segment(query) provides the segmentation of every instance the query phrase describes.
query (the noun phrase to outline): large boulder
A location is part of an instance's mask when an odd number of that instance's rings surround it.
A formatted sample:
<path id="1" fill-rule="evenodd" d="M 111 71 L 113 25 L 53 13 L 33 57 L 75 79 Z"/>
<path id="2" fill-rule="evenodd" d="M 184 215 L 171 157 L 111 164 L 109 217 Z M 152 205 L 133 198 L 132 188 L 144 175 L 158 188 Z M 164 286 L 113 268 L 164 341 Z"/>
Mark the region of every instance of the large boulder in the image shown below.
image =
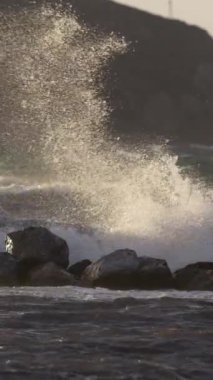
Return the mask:
<path id="1" fill-rule="evenodd" d="M 14 286 L 18 284 L 18 279 L 17 270 L 16 261 L 11 255 L 6 252 L 2 252 L 4 253 L 0 253 L 0 286 Z"/>
<path id="2" fill-rule="evenodd" d="M 74 277 L 62 268 L 52 262 L 51 262 L 38 266 L 34 267 L 28 274 L 27 283 L 27 285 L 34 286 L 61 286 L 74 285 L 75 283 Z"/>
<path id="3" fill-rule="evenodd" d="M 139 266 L 136 273 L 134 277 L 134 288 L 141 289 L 153 289 L 174 288 L 174 279 L 166 261 L 162 259 L 158 259 L 150 257 L 144 256 L 138 258 L 139 262 Z"/>
<path id="4" fill-rule="evenodd" d="M 90 260 L 86 259 L 85 259 L 70 266 L 69 267 L 67 270 L 70 274 L 74 275 L 76 278 L 80 278 L 85 270 L 92 262 Z"/>
<path id="5" fill-rule="evenodd" d="M 213 291 L 213 262 L 196 262 L 198 263 L 191 264 L 181 269 L 177 270 L 174 274 L 177 289 L 184 290 L 206 290 Z"/>
<path id="6" fill-rule="evenodd" d="M 128 289 L 132 288 L 133 277 L 138 268 L 139 264 L 138 258 L 136 252 L 132 250 L 128 249 L 121 249 L 115 251 L 110 254 L 103 257 L 97 261 L 88 266 L 83 273 L 81 280 L 82 280 L 82 284 L 86 286 L 103 287 L 111 289 Z"/>
<path id="7" fill-rule="evenodd" d="M 84 286 L 103 287 L 111 289 L 153 289 L 174 288 L 174 280 L 171 272 L 165 260 L 157 259 L 149 257 L 138 257 L 136 253 L 129 249 L 121 249 L 103 257 L 97 261 L 88 266 L 84 271 L 81 278 L 82 284 Z"/>
<path id="8" fill-rule="evenodd" d="M 33 266 L 40 263 L 53 262 L 63 268 L 67 268 L 69 261 L 69 250 L 66 241 L 51 232 L 47 229 L 43 227 L 30 227 L 23 230 L 12 232 L 7 234 L 6 241 L 6 251 L 19 261 L 26 261 Z"/>

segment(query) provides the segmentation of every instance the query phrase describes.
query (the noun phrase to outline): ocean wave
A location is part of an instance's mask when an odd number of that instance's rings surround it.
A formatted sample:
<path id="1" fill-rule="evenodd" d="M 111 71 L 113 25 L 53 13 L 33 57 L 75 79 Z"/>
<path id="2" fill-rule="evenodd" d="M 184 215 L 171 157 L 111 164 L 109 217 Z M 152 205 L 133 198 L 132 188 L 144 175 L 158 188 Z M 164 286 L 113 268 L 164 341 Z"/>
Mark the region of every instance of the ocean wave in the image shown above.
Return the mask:
<path id="1" fill-rule="evenodd" d="M 42 7 L 38 5 L 23 12 L 16 12 L 11 10 L 0 18 L 0 31 L 4 38 L 0 40 L 1 58 L 4 64 L 0 70 L 1 79 L 0 92 L 2 103 L 2 113 L 1 118 L 2 138 L 0 143 L 8 167 L 4 168 L 0 182 L 0 204 L 2 211 L 2 239 L 7 228 L 21 228 L 20 220 L 48 223 L 55 232 L 66 238 L 70 247 L 70 257 L 72 261 L 82 258 L 97 258 L 118 248 L 131 248 L 136 250 L 139 255 L 148 255 L 165 258 L 173 269 L 193 261 L 212 259 L 213 233 L 212 229 L 213 215 L 212 191 L 206 184 L 190 175 L 185 175 L 177 164 L 178 156 L 170 152 L 166 146 L 154 144 L 140 144 L 123 147 L 119 139 L 112 139 L 106 126 L 110 123 L 110 108 L 104 95 L 103 85 L 108 63 L 115 55 L 127 52 L 127 46 L 123 38 L 118 38 L 114 34 L 104 35 L 88 29 L 78 21 L 77 16 L 60 8 Z M 71 226 L 76 224 L 86 226 L 87 232 L 82 233 Z"/>

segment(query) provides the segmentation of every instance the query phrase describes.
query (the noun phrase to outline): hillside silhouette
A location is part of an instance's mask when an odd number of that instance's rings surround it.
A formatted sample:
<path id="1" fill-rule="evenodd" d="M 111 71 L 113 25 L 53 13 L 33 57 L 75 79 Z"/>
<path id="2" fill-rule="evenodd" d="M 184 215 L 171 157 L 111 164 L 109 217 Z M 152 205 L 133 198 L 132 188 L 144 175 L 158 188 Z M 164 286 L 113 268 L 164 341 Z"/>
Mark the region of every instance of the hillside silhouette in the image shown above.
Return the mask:
<path id="1" fill-rule="evenodd" d="M 128 52 L 121 56 L 117 56 L 111 63 L 108 71 L 105 76 L 106 93 L 112 109 L 112 127 L 116 134 L 129 136 L 133 138 L 156 137 L 168 138 L 173 141 L 190 142 L 206 144 L 213 144 L 213 40 L 207 32 L 197 27 L 188 25 L 183 22 L 164 18 L 106 0 L 70 0 L 65 2 L 71 4 L 79 19 L 99 32 L 109 33 L 113 31 L 120 36 L 124 36 L 127 42 L 130 42 Z M 25 0 L 2 0 L 1 5 L 7 5 L 25 6 L 31 3 Z"/>

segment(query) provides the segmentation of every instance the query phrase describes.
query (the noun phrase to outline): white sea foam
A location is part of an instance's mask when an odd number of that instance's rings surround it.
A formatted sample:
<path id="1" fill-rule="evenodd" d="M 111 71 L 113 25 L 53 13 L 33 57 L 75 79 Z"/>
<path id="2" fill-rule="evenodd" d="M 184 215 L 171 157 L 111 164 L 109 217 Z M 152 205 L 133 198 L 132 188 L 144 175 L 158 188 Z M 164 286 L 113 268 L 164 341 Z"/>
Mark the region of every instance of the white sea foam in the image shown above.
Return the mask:
<path id="1" fill-rule="evenodd" d="M 72 287 L 72 292 L 69 287 L 32 287 L 6 288 L 0 287 L 0 296 L 26 296 L 31 297 L 46 298 L 53 301 L 62 300 L 89 302 L 98 302 L 96 301 L 112 302 L 117 299 L 126 301 L 126 307 L 124 311 L 128 312 L 128 304 L 131 299 L 142 300 L 152 300 L 170 298 L 203 301 L 213 303 L 213 292 L 204 292 L 196 291 L 192 292 L 170 290 L 160 291 L 138 291 L 134 290 L 122 291 L 114 291 L 100 288 L 92 289 L 76 287 Z M 200 308 L 198 305 L 192 307 Z"/>
<path id="2" fill-rule="evenodd" d="M 136 250 L 139 255 L 149 255 L 166 258 L 173 269 L 193 261 L 202 260 L 213 260 L 213 208 L 211 191 L 197 181 L 183 175 L 177 164 L 177 157 L 170 154 L 165 147 L 154 145 L 123 148 L 118 140 L 113 142 L 107 132 L 110 111 L 103 95 L 102 80 L 107 69 L 107 64 L 112 57 L 125 51 L 126 46 L 123 40 L 117 38 L 113 35 L 103 36 L 82 26 L 74 15 L 60 9 L 44 8 L 35 8 L 21 13 L 4 14 L 0 22 L 1 37 L 0 39 L 1 59 L 5 64 L 1 70 L 0 92 L 2 101 L 1 113 L 2 133 L 1 145 L 7 154 L 8 166 L 8 175 L 12 179 L 10 184 L 7 180 L 1 188 L 4 192 L 25 197 L 38 190 L 40 197 L 32 198 L 31 204 L 22 205 L 24 217 L 33 218 L 32 204 L 38 202 L 42 219 L 46 221 L 50 219 L 54 208 L 54 220 L 62 223 L 83 223 L 88 227 L 88 231 L 80 232 L 72 227 L 60 226 L 52 224 L 52 230 L 65 238 L 69 243 L 72 261 L 88 257 L 94 259 L 115 249 L 128 247 Z M 41 202 L 43 192 L 51 194 L 52 190 L 62 195 L 54 204 L 46 195 L 45 204 Z"/>

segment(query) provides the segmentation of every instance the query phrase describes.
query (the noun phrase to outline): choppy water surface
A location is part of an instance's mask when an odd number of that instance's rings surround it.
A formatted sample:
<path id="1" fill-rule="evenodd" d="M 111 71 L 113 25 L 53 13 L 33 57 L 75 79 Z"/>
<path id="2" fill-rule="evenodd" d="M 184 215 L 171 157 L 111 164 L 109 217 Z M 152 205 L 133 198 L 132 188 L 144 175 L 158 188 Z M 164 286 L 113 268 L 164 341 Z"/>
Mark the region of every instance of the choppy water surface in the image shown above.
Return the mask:
<path id="1" fill-rule="evenodd" d="M 66 379 L 70 378 L 81 379 L 158 379 L 167 380 L 200 379 L 212 379 L 213 369 L 213 293 L 162 292 L 115 292 L 97 289 L 91 290 L 67 287 L 63 288 L 40 288 L 0 289 L 0 334 L 1 338 L 0 355 L 0 379 Z"/>
<path id="2" fill-rule="evenodd" d="M 71 262 L 86 258 L 96 259 L 118 248 L 133 248 L 140 254 L 166 258 L 172 270 L 196 260 L 212 260 L 213 232 L 212 147 L 199 147 L 168 149 L 163 146 L 125 146 L 109 135 L 107 127 L 110 123 L 110 110 L 105 99 L 103 85 L 108 63 L 116 55 L 128 51 L 124 40 L 111 34 L 107 36 L 88 30 L 69 9 L 45 7 L 34 2 L 30 9 L 3 8 L 0 13 L 0 126 L 1 130 L 0 151 L 0 251 L 4 251 L 5 232 L 33 224 L 48 225 L 53 231 L 66 239 L 69 245 Z M 113 292 L 112 291 L 69 288 L 0 288 L 0 379 L 112 379 L 213 380 L 213 293 L 143 292 Z"/>

